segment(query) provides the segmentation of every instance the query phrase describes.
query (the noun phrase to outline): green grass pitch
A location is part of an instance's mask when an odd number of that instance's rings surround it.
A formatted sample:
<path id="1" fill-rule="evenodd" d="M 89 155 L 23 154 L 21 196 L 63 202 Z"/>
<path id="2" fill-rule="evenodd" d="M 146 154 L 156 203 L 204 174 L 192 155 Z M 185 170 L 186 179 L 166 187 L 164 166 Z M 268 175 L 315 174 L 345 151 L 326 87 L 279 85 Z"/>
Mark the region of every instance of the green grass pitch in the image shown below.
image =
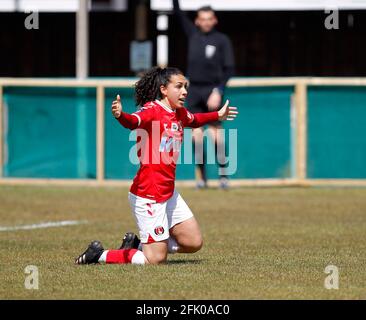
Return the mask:
<path id="1" fill-rule="evenodd" d="M 366 188 L 237 188 L 226 192 L 215 189 L 201 191 L 185 188 L 179 190 L 200 223 L 204 237 L 204 245 L 201 251 L 195 254 L 181 254 L 169 255 L 167 264 L 155 266 L 115 265 L 100 265 L 78 266 L 73 264 L 74 259 L 94 239 L 101 240 L 105 248 L 117 248 L 125 231 L 137 231 L 127 200 L 128 188 L 0 186 L 0 227 L 7 227 L 32 224 L 48 221 L 87 220 L 86 224 L 65 227 L 0 232 L 0 299 L 366 299 Z M 24 270 L 27 265 L 36 265 L 39 271 L 39 290 L 26 290 L 24 284 L 26 275 Z M 339 290 L 324 288 L 325 267 L 331 264 L 337 266 L 339 271 Z"/>

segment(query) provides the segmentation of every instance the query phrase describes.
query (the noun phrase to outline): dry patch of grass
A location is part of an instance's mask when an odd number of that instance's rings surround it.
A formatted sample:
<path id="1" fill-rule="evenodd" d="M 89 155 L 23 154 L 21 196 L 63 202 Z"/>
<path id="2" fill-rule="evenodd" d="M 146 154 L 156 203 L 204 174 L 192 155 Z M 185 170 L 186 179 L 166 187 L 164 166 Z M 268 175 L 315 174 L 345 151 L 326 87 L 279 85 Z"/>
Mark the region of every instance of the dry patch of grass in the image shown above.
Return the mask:
<path id="1" fill-rule="evenodd" d="M 0 223 L 1 227 L 38 223 L 46 221 L 87 220 L 87 224 L 44 229 L 9 231 L 0 231 L 0 299 L 366 299 L 366 246 L 365 242 L 366 220 L 366 189 L 252 188 L 233 189 L 227 192 L 214 189 L 199 191 L 183 188 L 179 190 L 200 222 L 205 242 L 203 249 L 198 253 L 190 255 L 181 254 L 171 255 L 167 264 L 159 266 L 109 265 L 75 266 L 72 260 L 94 239 L 100 239 L 106 248 L 117 248 L 126 230 L 137 231 L 128 205 L 126 188 L 4 187 L 0 188 Z M 331 263 L 339 268 L 339 290 L 328 290 L 324 289 L 325 267 Z M 28 265 L 36 265 L 39 270 L 39 290 L 25 290 L 24 285 L 25 275 L 24 268 Z"/>

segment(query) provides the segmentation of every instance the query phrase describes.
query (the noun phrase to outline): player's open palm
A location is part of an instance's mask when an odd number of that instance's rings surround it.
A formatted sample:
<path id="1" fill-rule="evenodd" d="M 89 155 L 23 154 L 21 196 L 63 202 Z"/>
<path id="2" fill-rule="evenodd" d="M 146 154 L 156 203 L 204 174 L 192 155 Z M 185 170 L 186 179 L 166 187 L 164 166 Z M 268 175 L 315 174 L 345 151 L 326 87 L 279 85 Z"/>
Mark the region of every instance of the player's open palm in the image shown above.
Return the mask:
<path id="1" fill-rule="evenodd" d="M 115 118 L 119 118 L 122 112 L 122 105 L 119 93 L 116 98 L 117 99 L 113 101 L 112 106 L 112 113 Z"/>
<path id="2" fill-rule="evenodd" d="M 224 105 L 218 112 L 219 116 L 219 120 L 222 121 L 227 120 L 231 121 L 235 119 L 238 113 L 237 108 L 232 106 L 229 106 L 229 100 L 226 100 L 225 104 Z"/>

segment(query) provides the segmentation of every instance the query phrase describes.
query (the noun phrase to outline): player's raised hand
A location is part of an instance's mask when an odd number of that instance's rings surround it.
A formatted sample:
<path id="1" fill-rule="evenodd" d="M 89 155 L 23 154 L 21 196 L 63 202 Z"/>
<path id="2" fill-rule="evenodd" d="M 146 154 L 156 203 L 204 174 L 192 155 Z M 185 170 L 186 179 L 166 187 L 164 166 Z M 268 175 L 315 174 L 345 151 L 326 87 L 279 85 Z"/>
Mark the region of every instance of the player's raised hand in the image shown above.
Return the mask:
<path id="1" fill-rule="evenodd" d="M 226 100 L 225 104 L 218 112 L 219 116 L 219 120 L 222 121 L 227 120 L 231 121 L 235 119 L 238 113 L 237 108 L 232 106 L 229 106 L 229 100 Z"/>
<path id="2" fill-rule="evenodd" d="M 112 113 L 115 118 L 119 118 L 122 112 L 122 105 L 119 93 L 116 97 L 116 100 L 113 101 L 112 106 Z"/>

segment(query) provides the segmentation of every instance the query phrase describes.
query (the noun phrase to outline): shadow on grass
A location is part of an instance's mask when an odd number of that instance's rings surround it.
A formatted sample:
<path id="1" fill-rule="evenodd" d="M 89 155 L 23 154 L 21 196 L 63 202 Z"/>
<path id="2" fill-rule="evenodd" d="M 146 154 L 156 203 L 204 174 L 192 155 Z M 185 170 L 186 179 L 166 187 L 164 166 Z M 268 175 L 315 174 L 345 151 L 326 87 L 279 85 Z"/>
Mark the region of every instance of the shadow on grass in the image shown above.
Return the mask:
<path id="1" fill-rule="evenodd" d="M 200 264 L 205 261 L 201 259 L 183 259 L 179 260 L 168 260 L 166 264 L 168 265 L 173 264 L 171 265 L 180 264 Z"/>

